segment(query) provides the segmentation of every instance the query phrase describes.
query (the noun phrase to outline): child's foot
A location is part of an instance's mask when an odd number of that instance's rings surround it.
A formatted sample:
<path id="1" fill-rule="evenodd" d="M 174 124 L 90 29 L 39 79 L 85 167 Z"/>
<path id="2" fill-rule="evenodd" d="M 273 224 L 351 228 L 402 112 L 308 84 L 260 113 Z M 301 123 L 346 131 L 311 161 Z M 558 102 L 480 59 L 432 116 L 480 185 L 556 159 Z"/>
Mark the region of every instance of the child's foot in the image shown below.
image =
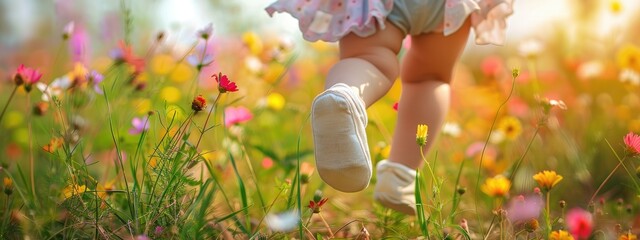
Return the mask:
<path id="1" fill-rule="evenodd" d="M 346 84 L 339 83 L 326 90 L 314 99 L 311 116 L 315 149 L 315 154 L 317 169 L 320 176 L 327 184 L 337 190 L 345 192 L 356 192 L 365 189 L 368 185 L 372 175 L 372 169 L 365 128 L 368 121 L 364 101 Z"/>
<path id="2" fill-rule="evenodd" d="M 415 215 L 416 210 L 415 189 L 415 185 L 416 171 L 401 164 L 382 160 L 377 165 L 377 181 L 374 192 L 374 199 L 381 203 L 385 207 L 410 215 Z"/>

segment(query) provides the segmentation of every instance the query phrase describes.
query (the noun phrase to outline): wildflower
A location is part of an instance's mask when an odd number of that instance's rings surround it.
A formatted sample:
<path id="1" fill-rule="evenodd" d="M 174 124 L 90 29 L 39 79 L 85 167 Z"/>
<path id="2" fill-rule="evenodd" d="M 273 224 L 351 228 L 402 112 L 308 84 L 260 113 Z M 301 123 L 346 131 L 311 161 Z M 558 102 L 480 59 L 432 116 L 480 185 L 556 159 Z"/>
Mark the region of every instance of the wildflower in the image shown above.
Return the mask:
<path id="1" fill-rule="evenodd" d="M 198 95 L 197 98 L 196 96 L 192 102 L 192 104 L 191 108 L 196 112 L 202 111 L 205 107 L 206 109 L 206 100 L 202 95 Z"/>
<path id="2" fill-rule="evenodd" d="M 628 69 L 628 68 L 622 70 L 619 75 L 619 80 L 624 83 L 628 82 L 632 85 L 636 86 L 640 85 L 640 73 L 632 69 Z"/>
<path id="3" fill-rule="evenodd" d="M 96 93 L 101 94 L 103 94 L 103 90 L 100 85 L 104 79 L 104 76 L 96 71 L 94 70 L 93 70 L 89 72 L 86 77 L 87 78 L 89 82 L 93 83 L 93 89 Z"/>
<path id="4" fill-rule="evenodd" d="M 145 63 L 143 58 L 139 58 L 135 56 L 132 50 L 130 45 L 126 44 L 124 41 L 120 41 L 118 48 L 112 50 L 111 55 L 114 59 L 117 64 L 126 63 L 130 65 L 134 68 L 134 73 L 138 74 L 144 71 Z"/>
<path id="5" fill-rule="evenodd" d="M 417 127 L 416 137 L 416 141 L 419 146 L 421 146 L 421 147 L 426 145 L 428 129 L 428 126 L 424 124 L 419 124 Z"/>
<path id="6" fill-rule="evenodd" d="M 637 236 L 636 235 L 629 232 L 628 233 L 622 234 L 619 236 L 618 240 L 637 240 Z"/>
<path id="7" fill-rule="evenodd" d="M 268 228 L 273 231 L 280 232 L 285 232 L 290 231 L 296 228 L 300 220 L 300 216 L 298 215 L 297 211 L 291 210 L 293 211 L 288 211 L 283 213 L 277 214 L 269 213 L 265 218 L 265 222 Z"/>
<path id="8" fill-rule="evenodd" d="M 320 213 L 321 207 L 327 202 L 328 198 L 324 198 L 318 201 L 312 200 L 311 200 L 308 206 L 313 212 L 314 213 Z"/>
<path id="9" fill-rule="evenodd" d="M 534 175 L 533 177 L 544 191 L 548 191 L 552 189 L 556 184 L 560 182 L 563 178 L 560 174 L 559 176 L 555 171 L 547 171 L 545 170 Z"/>
<path id="10" fill-rule="evenodd" d="M 64 198 L 67 199 L 80 194 L 84 193 L 87 189 L 85 185 L 83 185 L 71 184 L 64 188 L 62 191 Z"/>
<path id="11" fill-rule="evenodd" d="M 590 236 L 593 229 L 593 221 L 591 213 L 582 209 L 578 208 L 574 208 L 567 213 L 566 217 L 568 230 L 575 238 L 580 239 L 586 239 Z"/>
<path id="12" fill-rule="evenodd" d="M 534 58 L 538 56 L 544 49 L 543 45 L 539 40 L 535 39 L 529 39 L 524 41 L 518 46 L 518 50 L 521 56 L 528 58 Z"/>
<path id="13" fill-rule="evenodd" d="M 398 107 L 399 103 L 397 102 L 395 102 L 392 107 L 395 111 L 398 111 Z"/>
<path id="14" fill-rule="evenodd" d="M 267 170 L 273 167 L 274 163 L 272 159 L 268 157 L 265 157 L 261 162 L 261 166 L 266 170 Z"/>
<path id="15" fill-rule="evenodd" d="M 146 116 L 142 118 L 134 117 L 132 120 L 132 128 L 129 129 L 129 133 L 133 135 L 139 134 L 149 129 L 148 120 L 148 116 Z"/>
<path id="16" fill-rule="evenodd" d="M 486 179 L 485 183 L 481 186 L 481 190 L 491 197 L 505 197 L 508 193 L 510 189 L 511 185 L 511 184 L 510 180 L 501 175 L 494 176 L 496 177 Z"/>
<path id="17" fill-rule="evenodd" d="M 237 107 L 227 107 L 225 110 L 225 116 L 224 118 L 225 126 L 229 127 L 235 124 L 246 122 L 252 119 L 253 117 L 252 113 L 246 108 L 241 106 Z"/>
<path id="18" fill-rule="evenodd" d="M 32 88 L 32 85 L 36 83 L 41 79 L 42 75 L 42 73 L 41 73 L 36 69 L 25 67 L 21 64 L 16 71 L 14 75 L 14 83 L 18 86 L 23 85 L 24 83 L 24 87 L 27 92 L 30 92 Z"/>
<path id="19" fill-rule="evenodd" d="M 615 14 L 617 14 L 622 11 L 622 6 L 620 0 L 612 0 L 609 7 L 611 12 Z"/>
<path id="20" fill-rule="evenodd" d="M 212 23 L 207 24 L 204 28 L 197 31 L 197 34 L 196 34 L 198 38 L 201 38 L 205 40 L 208 40 L 210 36 L 211 36 L 213 31 L 213 27 Z"/>
<path id="21" fill-rule="evenodd" d="M 624 69 L 632 69 L 636 71 L 640 71 L 640 48 L 637 46 L 632 44 L 628 44 L 619 49 L 616 58 L 617 63 L 619 68 Z"/>
<path id="22" fill-rule="evenodd" d="M 300 182 L 304 184 L 308 183 L 310 178 L 313 173 L 315 169 L 312 164 L 311 164 L 307 162 L 303 162 L 300 167 Z"/>
<path id="23" fill-rule="evenodd" d="M 160 236 L 163 233 L 164 229 L 162 226 L 156 226 L 154 233 L 156 236 Z"/>
<path id="24" fill-rule="evenodd" d="M 171 71 L 175 66 L 175 60 L 170 55 L 166 54 L 161 54 L 157 55 L 152 59 L 150 63 L 152 72 L 153 72 L 159 75 L 165 75 L 171 72 Z"/>
<path id="25" fill-rule="evenodd" d="M 520 72 L 521 71 L 517 68 L 513 68 L 512 71 L 512 76 L 513 78 L 517 78 L 519 76 Z"/>
<path id="26" fill-rule="evenodd" d="M 245 45 L 253 55 L 259 55 L 263 50 L 263 44 L 261 39 L 260 38 L 256 33 L 252 32 L 245 32 L 242 36 L 242 40 Z"/>
<path id="27" fill-rule="evenodd" d="M 567 232 L 563 230 L 558 230 L 550 233 L 549 238 L 549 240 L 574 240 L 574 237 Z"/>
<path id="28" fill-rule="evenodd" d="M 559 200 L 559 205 L 561 209 L 567 208 L 566 207 L 566 201 L 562 200 L 560 202 Z"/>
<path id="29" fill-rule="evenodd" d="M 592 61 L 586 62 L 580 65 L 576 71 L 576 75 L 581 79 L 583 80 L 594 79 L 602 75 L 602 74 L 605 70 L 605 67 L 603 63 L 599 61 L 594 60 Z"/>
<path id="30" fill-rule="evenodd" d="M 178 88 L 171 86 L 166 86 L 160 90 L 160 97 L 163 99 L 168 103 L 174 103 L 178 102 L 181 98 L 182 97 L 182 93 Z"/>
<path id="31" fill-rule="evenodd" d="M 481 69 L 483 73 L 486 77 L 493 78 L 494 78 L 500 74 L 503 70 L 503 65 L 502 60 L 498 57 L 494 56 L 491 56 L 484 58 L 481 64 Z"/>
<path id="32" fill-rule="evenodd" d="M 503 133 L 506 138 L 510 140 L 515 140 L 522 132 L 522 126 L 520 122 L 517 118 L 511 116 L 507 116 L 507 117 L 502 118 L 499 123 L 497 129 L 502 133 Z"/>
<path id="33" fill-rule="evenodd" d="M 459 124 L 454 122 L 446 122 L 442 128 L 442 133 L 449 136 L 456 137 L 460 136 L 461 132 L 461 128 Z"/>
<path id="34" fill-rule="evenodd" d="M 274 110 L 278 111 L 283 109 L 285 105 L 285 99 L 281 94 L 277 93 L 272 93 L 267 96 L 266 103 L 267 107 L 273 110 Z"/>
<path id="35" fill-rule="evenodd" d="M 529 221 L 532 219 L 537 219 L 539 216 L 544 205 L 542 198 L 536 195 L 530 196 L 522 196 L 522 198 L 516 199 L 510 201 L 507 207 L 507 217 L 509 221 L 514 223 L 518 222 Z"/>
<path id="36" fill-rule="evenodd" d="M 236 84 L 228 79 L 227 75 L 222 75 L 224 74 L 220 73 L 217 75 L 212 75 L 212 76 L 216 81 L 218 84 L 218 89 L 220 93 L 231 92 L 239 91 L 236 85 Z"/>
<path id="37" fill-rule="evenodd" d="M 62 76 L 64 77 L 57 78 L 52 82 L 48 85 L 40 82 L 36 84 L 36 88 L 43 93 L 41 98 L 43 102 L 48 102 L 54 98 L 60 98 L 64 92 L 72 86 L 72 83 L 68 76 Z"/>
<path id="38" fill-rule="evenodd" d="M 3 182 L 4 192 L 7 196 L 12 194 L 13 190 L 13 181 L 12 179 L 8 177 L 4 177 L 3 180 Z"/>
<path id="39" fill-rule="evenodd" d="M 640 135 L 637 135 L 631 132 L 629 132 L 624 138 L 624 142 L 627 148 L 627 150 L 630 154 L 635 155 L 640 155 Z"/>
<path id="40" fill-rule="evenodd" d="M 81 86 L 86 82 L 87 82 L 89 71 L 84 65 L 84 64 L 77 62 L 76 64 L 75 62 L 73 69 L 67 75 L 68 79 L 72 82 L 72 86 Z"/>
<path id="41" fill-rule="evenodd" d="M 75 25 L 73 21 L 71 21 L 65 25 L 63 29 L 63 33 L 62 36 L 63 40 L 66 40 L 70 37 L 74 30 Z"/>
<path id="42" fill-rule="evenodd" d="M 48 144 L 42 147 L 42 148 L 45 152 L 52 153 L 52 154 L 63 145 L 64 141 L 62 138 L 58 137 L 53 137 Z"/>
<path id="43" fill-rule="evenodd" d="M 192 66 L 197 68 L 199 72 L 202 68 L 203 68 L 210 65 L 214 62 L 214 56 L 212 52 L 213 47 L 206 44 L 202 44 L 197 46 L 195 51 L 186 58 L 187 62 Z"/>
<path id="44" fill-rule="evenodd" d="M 525 221 L 524 227 L 527 232 L 531 233 L 535 231 L 539 228 L 539 223 L 536 218 L 533 218 L 526 222 Z"/>

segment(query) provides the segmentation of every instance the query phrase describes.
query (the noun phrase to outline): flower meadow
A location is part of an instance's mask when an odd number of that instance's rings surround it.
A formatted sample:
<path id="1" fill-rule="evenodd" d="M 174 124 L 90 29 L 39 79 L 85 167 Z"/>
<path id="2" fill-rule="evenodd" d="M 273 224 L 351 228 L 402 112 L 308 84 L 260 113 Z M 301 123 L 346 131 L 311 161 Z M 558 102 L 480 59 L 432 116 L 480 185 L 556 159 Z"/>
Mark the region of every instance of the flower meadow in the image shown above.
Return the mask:
<path id="1" fill-rule="evenodd" d="M 217 23 L 203 22 L 198 30 L 185 34 L 146 28 L 136 16 L 136 10 L 123 0 L 109 38 L 93 36 L 97 28 L 79 20 L 56 25 L 1 59 L 0 74 L 0 207 L 0 239 L 10 239 L 394 239 L 637 239 L 640 229 L 640 36 L 627 29 L 639 28 L 640 18 L 608 26 L 612 33 L 603 35 L 588 27 L 602 15 L 612 17 L 639 10 L 626 8 L 621 1 L 612 0 L 598 8 L 587 7 L 595 1 L 575 2 L 575 20 L 557 25 L 552 31 L 535 32 L 500 47 L 469 46 L 455 70 L 450 113 L 439 136 L 429 134 L 430 126 L 416 125 L 416 148 L 423 148 L 429 140 L 435 142 L 416 178 L 417 215 L 409 216 L 384 208 L 373 200 L 372 186 L 359 193 L 341 193 L 326 186 L 315 172 L 309 113 L 312 98 L 324 88 L 324 77 L 338 56 L 336 44 L 296 41 L 293 36 L 255 29 L 217 32 Z M 388 157 L 401 85 L 399 80 L 385 97 L 368 109 L 367 134 L 374 164 Z M 223 8 L 231 3 L 211 3 Z M 411 44 L 407 39 L 402 54 Z"/>

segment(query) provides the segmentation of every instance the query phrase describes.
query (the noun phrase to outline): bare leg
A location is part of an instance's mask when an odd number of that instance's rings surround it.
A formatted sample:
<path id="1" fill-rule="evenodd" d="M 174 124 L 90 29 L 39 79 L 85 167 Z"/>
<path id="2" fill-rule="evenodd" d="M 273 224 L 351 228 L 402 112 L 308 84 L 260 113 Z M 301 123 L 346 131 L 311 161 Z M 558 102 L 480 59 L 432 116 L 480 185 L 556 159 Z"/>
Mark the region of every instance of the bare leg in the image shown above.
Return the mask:
<path id="1" fill-rule="evenodd" d="M 386 28 L 367 38 L 361 38 L 354 34 L 350 34 L 341 39 L 340 44 L 340 60 L 337 64 L 333 66 L 328 75 L 325 84 L 325 90 L 337 83 L 343 83 L 356 89 L 364 101 L 367 107 L 371 105 L 376 101 L 386 94 L 399 74 L 399 66 L 397 57 L 404 35 L 399 29 L 389 22 L 386 22 Z"/>
<path id="2" fill-rule="evenodd" d="M 399 72 L 399 68 L 396 55 L 399 50 L 403 36 L 400 30 L 388 23 L 386 28 L 367 38 L 362 38 L 352 34 L 344 37 L 340 42 L 341 54 L 341 60 L 331 69 L 326 82 L 326 90 L 315 98 L 312 107 L 311 119 L 314 139 L 316 163 L 319 175 L 330 186 L 338 190 L 346 192 L 354 192 L 359 191 L 367 187 L 372 175 L 372 167 L 365 129 L 367 122 L 366 107 L 374 103 L 388 91 Z"/>
<path id="3" fill-rule="evenodd" d="M 425 153 L 429 150 L 440 130 L 449 108 L 450 88 L 449 84 L 451 80 L 453 67 L 461 54 L 467 41 L 470 25 L 468 20 L 455 34 L 446 37 L 439 33 L 430 33 L 417 36 L 413 36 L 411 48 L 404 59 L 401 76 L 403 87 L 398 109 L 398 118 L 394 134 L 389 161 L 399 163 L 413 169 L 419 168 L 422 163 L 420 151 L 415 141 L 416 128 L 418 124 L 427 124 L 429 128 L 429 136 L 426 147 L 423 149 Z"/>

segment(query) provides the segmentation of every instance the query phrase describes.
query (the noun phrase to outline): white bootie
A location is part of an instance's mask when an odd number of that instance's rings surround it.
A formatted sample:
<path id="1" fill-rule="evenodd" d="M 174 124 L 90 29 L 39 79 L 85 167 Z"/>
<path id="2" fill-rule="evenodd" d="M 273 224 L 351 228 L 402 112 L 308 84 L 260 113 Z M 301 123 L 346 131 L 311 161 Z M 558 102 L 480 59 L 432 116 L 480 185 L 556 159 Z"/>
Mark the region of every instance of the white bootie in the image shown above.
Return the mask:
<path id="1" fill-rule="evenodd" d="M 390 162 L 386 160 L 382 160 L 377 165 L 377 182 L 374 191 L 374 199 L 381 203 L 385 207 L 410 215 L 415 215 L 416 211 L 415 188 L 416 171 L 408 167 L 398 163 Z"/>
<path id="2" fill-rule="evenodd" d="M 372 175 L 372 167 L 365 129 L 368 121 L 364 101 L 346 84 L 338 83 L 317 96 L 313 101 L 311 117 L 315 150 L 315 155 L 317 170 L 322 180 L 335 189 L 344 192 L 356 192 L 365 189 L 368 185 Z"/>

